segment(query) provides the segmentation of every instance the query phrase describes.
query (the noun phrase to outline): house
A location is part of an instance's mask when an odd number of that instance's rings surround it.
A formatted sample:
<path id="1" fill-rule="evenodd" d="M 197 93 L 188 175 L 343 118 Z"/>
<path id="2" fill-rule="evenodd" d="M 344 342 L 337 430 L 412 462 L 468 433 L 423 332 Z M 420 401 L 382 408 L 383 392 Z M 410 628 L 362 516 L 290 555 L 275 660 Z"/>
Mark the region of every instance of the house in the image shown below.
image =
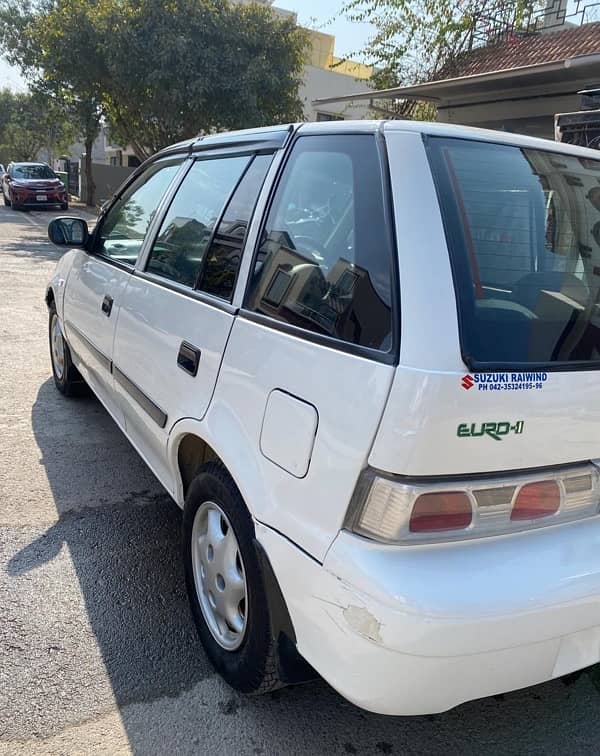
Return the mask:
<path id="1" fill-rule="evenodd" d="M 494 28 L 485 43 L 462 55 L 434 81 L 366 93 L 348 93 L 345 97 L 319 98 L 312 103 L 315 108 L 323 108 L 341 104 L 366 102 L 384 108 L 389 101 L 418 100 L 435 103 L 439 121 L 501 130 L 554 139 L 554 114 L 580 110 L 580 91 L 600 88 L 600 22 L 588 21 L 590 8 L 598 3 L 577 4 L 577 12 L 569 16 L 567 0 L 549 0 L 546 8 L 530 16 L 526 28 L 517 31 L 513 28 Z"/>

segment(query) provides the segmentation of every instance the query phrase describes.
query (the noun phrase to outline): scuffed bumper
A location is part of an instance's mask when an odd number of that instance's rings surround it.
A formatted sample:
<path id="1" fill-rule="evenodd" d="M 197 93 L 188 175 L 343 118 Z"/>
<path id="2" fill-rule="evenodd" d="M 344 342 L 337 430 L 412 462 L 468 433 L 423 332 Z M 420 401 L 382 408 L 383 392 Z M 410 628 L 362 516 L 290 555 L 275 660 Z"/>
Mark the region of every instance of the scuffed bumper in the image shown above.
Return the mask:
<path id="1" fill-rule="evenodd" d="M 469 700 L 534 685 L 600 661 L 600 517 L 595 519 L 518 535 L 457 544 L 410 547 L 382 546 L 343 532 L 338 535 L 321 566 L 278 534 L 257 523 L 257 535 L 272 562 L 291 616 L 300 653 L 341 694 L 363 708 L 380 713 L 403 715 L 441 712 Z"/>

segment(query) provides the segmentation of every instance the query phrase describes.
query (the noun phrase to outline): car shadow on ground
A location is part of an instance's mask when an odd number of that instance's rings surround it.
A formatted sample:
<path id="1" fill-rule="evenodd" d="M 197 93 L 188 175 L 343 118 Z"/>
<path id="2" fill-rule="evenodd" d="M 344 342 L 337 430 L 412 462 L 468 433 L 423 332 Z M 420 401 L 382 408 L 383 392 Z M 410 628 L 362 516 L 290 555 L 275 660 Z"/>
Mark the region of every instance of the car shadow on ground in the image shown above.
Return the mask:
<path id="1" fill-rule="evenodd" d="M 80 217 L 87 222 L 91 230 L 95 222 L 94 218 L 76 208 L 59 214 L 51 208 L 34 208 L 36 222 L 32 222 L 28 211 L 13 211 L 9 208 L 0 208 L 0 225 L 5 224 L 13 225 L 20 231 L 26 231 L 25 236 L 13 239 L 4 239 L 2 245 L 2 257 L 8 255 L 13 257 L 33 260 L 37 262 L 57 261 L 65 252 L 65 248 L 60 248 L 51 244 L 47 236 L 47 225 L 53 218 L 66 213 L 70 216 Z"/>
<path id="2" fill-rule="evenodd" d="M 7 567 L 11 577 L 24 576 L 52 561 L 66 544 L 78 579 L 90 625 L 94 633 L 133 753 L 318 754 L 493 753 L 597 753 L 597 693 L 589 674 L 566 685 L 558 681 L 521 692 L 467 704 L 442 715 L 397 719 L 367 713 L 347 702 L 322 681 L 285 689 L 263 697 L 247 698 L 232 691 L 214 675 L 194 631 L 185 593 L 180 556 L 180 512 L 155 480 L 98 401 L 92 398 L 68 400 L 57 393 L 51 378 L 41 385 L 31 415 L 33 430 L 59 515 L 57 522 L 14 555 Z M 452 684 L 452 680 L 439 680 L 440 685 Z"/>
<path id="3" fill-rule="evenodd" d="M 9 255 L 13 257 L 33 260 L 39 262 L 57 261 L 65 251 L 52 246 L 51 243 L 43 238 L 33 238 L 27 239 L 26 249 L 21 241 L 4 241 L 2 245 L 2 257 Z"/>

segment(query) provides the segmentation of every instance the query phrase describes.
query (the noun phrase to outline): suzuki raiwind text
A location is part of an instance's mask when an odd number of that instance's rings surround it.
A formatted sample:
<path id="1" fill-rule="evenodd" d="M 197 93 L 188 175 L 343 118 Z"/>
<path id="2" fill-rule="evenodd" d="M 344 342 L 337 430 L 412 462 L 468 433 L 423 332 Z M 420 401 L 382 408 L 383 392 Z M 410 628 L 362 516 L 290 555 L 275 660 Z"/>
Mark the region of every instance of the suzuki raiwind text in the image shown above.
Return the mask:
<path id="1" fill-rule="evenodd" d="M 319 674 L 346 698 L 367 709 L 388 714 L 438 713 L 465 701 L 539 683 L 600 661 L 600 478 L 594 460 L 600 459 L 600 161 L 596 152 L 542 140 L 436 124 L 362 121 L 278 127 L 209 136 L 168 147 L 139 168 L 103 211 L 92 234 L 80 218 L 53 219 L 48 232 L 53 243 L 74 248 L 63 256 L 47 291 L 51 355 L 56 387 L 67 396 L 88 384 L 183 511 L 183 557 L 193 616 L 209 657 L 228 683 L 245 692 L 266 691 Z"/>

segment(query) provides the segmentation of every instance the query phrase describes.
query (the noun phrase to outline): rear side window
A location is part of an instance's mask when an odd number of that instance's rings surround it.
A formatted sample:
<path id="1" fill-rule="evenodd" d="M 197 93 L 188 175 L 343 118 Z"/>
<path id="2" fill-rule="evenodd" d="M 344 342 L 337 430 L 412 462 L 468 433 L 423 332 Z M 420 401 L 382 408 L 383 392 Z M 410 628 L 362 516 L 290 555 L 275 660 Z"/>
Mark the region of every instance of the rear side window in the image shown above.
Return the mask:
<path id="1" fill-rule="evenodd" d="M 392 346 L 392 253 L 389 230 L 386 226 L 382 176 L 374 135 L 302 136 L 295 144 L 278 186 L 268 216 L 249 285 L 246 308 L 296 327 L 352 344 L 388 352 Z"/>
<path id="2" fill-rule="evenodd" d="M 600 359 L 600 312 L 597 305 L 600 292 L 600 161 L 533 149 L 455 139 L 429 138 L 428 143 L 437 183 L 453 266 L 458 304 L 463 354 L 468 365 L 476 367 L 480 364 L 511 366 L 556 363 L 593 363 Z"/>
<path id="3" fill-rule="evenodd" d="M 230 200 L 216 231 L 205 261 L 199 288 L 207 293 L 231 301 L 249 223 L 261 188 L 273 156 L 269 155 L 257 155 L 249 166 Z"/>
<path id="4" fill-rule="evenodd" d="M 190 287 L 195 285 L 216 224 L 223 208 L 251 159 L 248 155 L 197 160 L 191 167 L 170 206 L 151 251 L 146 270 L 162 277 Z"/>

